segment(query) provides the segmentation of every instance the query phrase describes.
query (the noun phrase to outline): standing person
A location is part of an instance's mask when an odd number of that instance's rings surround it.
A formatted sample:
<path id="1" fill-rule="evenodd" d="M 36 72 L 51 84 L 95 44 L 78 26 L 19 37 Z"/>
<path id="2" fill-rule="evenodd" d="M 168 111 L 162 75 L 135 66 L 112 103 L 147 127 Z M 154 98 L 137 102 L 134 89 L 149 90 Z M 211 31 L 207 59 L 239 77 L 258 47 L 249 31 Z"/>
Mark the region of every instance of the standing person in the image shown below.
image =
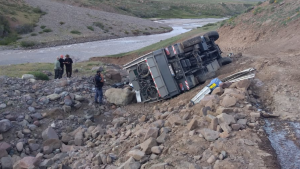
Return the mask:
<path id="1" fill-rule="evenodd" d="M 64 64 L 65 60 L 62 58 L 65 56 L 61 55 L 59 60 L 61 69 L 63 69 L 61 71 L 60 78 L 62 78 L 62 76 L 64 73 Z"/>
<path id="2" fill-rule="evenodd" d="M 54 64 L 54 69 L 55 75 L 54 79 L 59 79 L 60 78 L 61 70 L 59 59 L 61 58 L 57 57 L 57 59 Z"/>
<path id="3" fill-rule="evenodd" d="M 68 54 L 64 57 L 66 57 L 65 62 L 64 61 L 66 68 L 66 73 L 68 78 L 71 78 L 72 72 L 72 64 L 73 62 L 69 55 Z"/>
<path id="4" fill-rule="evenodd" d="M 104 79 L 102 73 L 101 75 L 101 70 L 99 70 L 101 69 L 97 70 L 97 74 L 95 75 L 94 80 L 96 90 L 95 99 L 95 103 L 97 103 L 102 104 L 103 94 L 102 88 L 104 83 Z"/>

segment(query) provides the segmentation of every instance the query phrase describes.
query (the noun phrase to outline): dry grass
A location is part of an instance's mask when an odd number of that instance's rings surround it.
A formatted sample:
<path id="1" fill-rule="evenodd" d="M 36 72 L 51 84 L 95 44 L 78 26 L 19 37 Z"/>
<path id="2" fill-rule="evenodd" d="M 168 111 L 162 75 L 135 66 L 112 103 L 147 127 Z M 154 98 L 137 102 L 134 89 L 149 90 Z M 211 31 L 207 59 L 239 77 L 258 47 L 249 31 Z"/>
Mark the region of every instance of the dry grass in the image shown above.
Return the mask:
<path id="1" fill-rule="evenodd" d="M 54 63 L 29 63 L 25 64 L 11 65 L 0 66 L 1 71 L 0 72 L 0 76 L 5 75 L 11 77 L 20 77 L 24 74 L 25 74 L 29 72 L 36 72 L 49 71 L 54 73 Z M 77 73 L 80 75 L 87 75 L 95 73 L 96 72 L 91 70 L 91 69 L 96 66 L 103 66 L 103 64 L 102 63 L 98 61 L 99 62 L 84 62 L 74 63 L 73 66 L 73 70 L 78 69 L 79 72 Z"/>

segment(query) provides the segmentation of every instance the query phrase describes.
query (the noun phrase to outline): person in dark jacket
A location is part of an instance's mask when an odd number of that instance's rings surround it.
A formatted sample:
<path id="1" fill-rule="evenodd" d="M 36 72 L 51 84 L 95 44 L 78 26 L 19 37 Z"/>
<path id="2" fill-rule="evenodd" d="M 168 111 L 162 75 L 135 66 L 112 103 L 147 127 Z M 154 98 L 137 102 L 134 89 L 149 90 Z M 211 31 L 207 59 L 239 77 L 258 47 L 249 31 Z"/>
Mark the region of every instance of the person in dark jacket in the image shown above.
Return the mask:
<path id="1" fill-rule="evenodd" d="M 62 69 L 61 72 L 60 77 L 61 79 L 64 73 L 64 61 L 65 63 L 64 57 L 65 56 L 61 55 L 59 60 L 61 69 Z"/>
<path id="2" fill-rule="evenodd" d="M 59 59 L 59 57 L 57 57 L 57 59 L 54 64 L 54 69 L 55 75 L 54 79 L 59 79 L 60 78 L 61 70 Z"/>
<path id="3" fill-rule="evenodd" d="M 104 79 L 102 73 L 101 75 L 101 70 L 97 70 L 97 73 L 94 78 L 95 87 L 96 91 L 95 98 L 95 103 L 97 103 L 102 104 L 103 94 L 102 88 L 104 83 Z"/>
<path id="4" fill-rule="evenodd" d="M 73 62 L 69 55 L 68 54 L 64 57 L 66 57 L 65 62 L 64 61 L 66 68 L 66 73 L 68 78 L 71 78 L 72 72 L 72 64 Z"/>

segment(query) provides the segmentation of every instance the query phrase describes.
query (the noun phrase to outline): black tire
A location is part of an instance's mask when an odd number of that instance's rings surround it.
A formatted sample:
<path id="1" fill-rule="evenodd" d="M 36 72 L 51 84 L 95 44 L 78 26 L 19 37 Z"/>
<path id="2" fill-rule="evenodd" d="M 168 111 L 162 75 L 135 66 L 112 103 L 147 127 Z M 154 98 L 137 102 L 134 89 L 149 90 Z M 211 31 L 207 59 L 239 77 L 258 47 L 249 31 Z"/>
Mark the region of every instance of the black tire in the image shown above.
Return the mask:
<path id="1" fill-rule="evenodd" d="M 198 77 L 197 75 L 197 79 L 199 83 L 200 84 L 204 84 L 206 82 L 207 78 L 205 75 L 199 75 Z"/>
<path id="2" fill-rule="evenodd" d="M 219 33 L 216 31 L 213 31 L 209 32 L 205 34 L 204 35 L 204 36 L 209 38 L 210 40 L 215 41 L 218 39 L 219 39 Z"/>
<path id="3" fill-rule="evenodd" d="M 220 66 L 222 66 L 232 63 L 232 59 L 228 57 L 223 57 L 218 60 Z"/>
<path id="4" fill-rule="evenodd" d="M 192 38 L 183 42 L 182 41 L 182 45 L 184 49 L 195 45 L 196 44 L 200 43 L 201 41 L 201 36 L 197 36 L 197 37 Z"/>

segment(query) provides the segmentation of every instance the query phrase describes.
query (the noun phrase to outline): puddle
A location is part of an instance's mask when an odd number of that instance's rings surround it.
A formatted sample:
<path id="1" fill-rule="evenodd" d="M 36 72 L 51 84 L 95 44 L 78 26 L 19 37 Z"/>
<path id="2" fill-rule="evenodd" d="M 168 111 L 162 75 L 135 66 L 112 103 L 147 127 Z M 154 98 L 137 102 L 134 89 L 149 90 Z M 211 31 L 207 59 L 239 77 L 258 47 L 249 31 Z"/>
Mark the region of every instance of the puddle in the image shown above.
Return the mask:
<path id="1" fill-rule="evenodd" d="M 274 119 L 266 119 L 265 121 L 266 123 L 264 128 L 266 132 L 267 133 L 272 146 L 277 154 L 277 158 L 279 162 L 282 169 L 299 169 L 300 167 L 300 147 L 299 149 L 300 141 L 300 124 L 295 122 L 282 122 L 278 120 Z"/>

